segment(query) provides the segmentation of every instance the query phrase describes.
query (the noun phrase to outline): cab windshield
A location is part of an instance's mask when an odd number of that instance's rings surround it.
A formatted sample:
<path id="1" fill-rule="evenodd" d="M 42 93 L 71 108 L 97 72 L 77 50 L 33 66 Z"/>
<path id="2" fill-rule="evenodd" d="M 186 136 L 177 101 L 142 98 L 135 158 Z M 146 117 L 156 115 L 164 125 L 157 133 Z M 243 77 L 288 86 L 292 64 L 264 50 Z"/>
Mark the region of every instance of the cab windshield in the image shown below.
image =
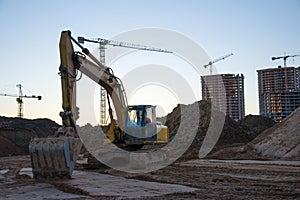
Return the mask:
<path id="1" fill-rule="evenodd" d="M 153 112 L 153 108 L 151 107 L 137 107 L 135 108 L 130 108 L 128 111 L 128 115 L 129 117 L 128 124 L 126 125 L 131 126 L 140 126 L 140 127 L 144 126 L 148 123 L 150 123 L 154 122 L 153 117 L 154 113 Z"/>

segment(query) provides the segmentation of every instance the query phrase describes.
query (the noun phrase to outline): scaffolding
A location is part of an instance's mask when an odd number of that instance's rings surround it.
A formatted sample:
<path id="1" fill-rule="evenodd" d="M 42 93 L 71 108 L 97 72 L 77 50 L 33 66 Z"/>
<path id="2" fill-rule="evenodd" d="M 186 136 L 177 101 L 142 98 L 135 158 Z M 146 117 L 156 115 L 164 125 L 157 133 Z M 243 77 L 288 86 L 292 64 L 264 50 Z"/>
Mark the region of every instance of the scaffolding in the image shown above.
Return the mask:
<path id="1" fill-rule="evenodd" d="M 219 106 L 219 110 L 231 118 L 237 121 L 242 119 L 245 115 L 244 91 L 244 78 L 243 74 L 239 75 L 229 74 L 222 74 L 218 75 L 201 76 L 202 96 L 203 100 L 213 101 L 215 105 Z"/>
<path id="2" fill-rule="evenodd" d="M 277 68 L 271 68 L 267 69 L 257 70 L 258 76 L 259 105 L 260 115 L 266 116 L 272 119 L 276 122 L 280 122 L 298 107 L 300 106 L 300 90 L 299 86 L 300 74 L 299 75 L 300 68 L 290 67 L 279 67 Z"/>

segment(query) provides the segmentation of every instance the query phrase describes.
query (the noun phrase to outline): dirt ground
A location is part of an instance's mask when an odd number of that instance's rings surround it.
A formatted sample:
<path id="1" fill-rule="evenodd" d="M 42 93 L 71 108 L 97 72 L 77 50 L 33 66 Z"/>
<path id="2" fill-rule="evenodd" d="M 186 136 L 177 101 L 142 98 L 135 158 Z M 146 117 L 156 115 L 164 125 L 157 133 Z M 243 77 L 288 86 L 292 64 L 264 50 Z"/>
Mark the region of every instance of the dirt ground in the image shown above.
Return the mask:
<path id="1" fill-rule="evenodd" d="M 199 188 L 199 190 L 191 193 L 179 194 L 173 194 L 164 196 L 165 199 L 296 199 L 300 199 L 300 166 L 286 165 L 281 165 L 284 163 L 270 163 L 263 161 L 257 163 L 253 161 L 246 162 L 211 160 L 195 160 L 187 162 L 174 165 L 150 174 L 143 175 L 135 178 L 153 181 L 182 184 L 183 185 Z M 160 198 L 150 198 L 153 199 L 162 199 Z"/>
<path id="2" fill-rule="evenodd" d="M 130 199 L 227 199 L 300 199 L 300 161 L 270 161 L 238 160 L 215 160 L 209 159 L 207 160 L 193 160 L 185 162 L 179 162 L 160 170 L 146 174 L 128 174 L 105 168 L 99 170 L 87 171 L 93 173 L 106 174 L 110 174 L 116 177 L 122 177 L 126 178 L 124 182 L 125 187 L 127 181 L 135 179 L 159 183 L 175 184 L 196 189 L 189 192 L 177 192 L 154 196 L 146 196 L 139 198 L 135 197 Z M 20 198 L 24 196 L 28 190 L 28 187 L 36 185 L 43 191 L 49 191 L 53 194 L 55 192 L 49 189 L 49 185 L 64 193 L 64 196 L 58 195 L 50 198 L 35 196 L 35 199 L 128 199 L 115 194 L 109 195 L 92 195 L 83 189 L 65 184 L 63 181 L 41 182 L 32 179 L 26 175 L 17 175 L 21 168 L 30 167 L 30 160 L 29 156 L 16 156 L 12 157 L 4 157 L 0 158 L 0 189 L 2 196 L 0 199 L 5 199 L 9 196 L 10 192 L 21 191 Z M 140 188 L 135 186 L 134 190 L 138 192 Z"/>
<path id="3" fill-rule="evenodd" d="M 88 170 L 83 168 L 83 164 L 76 164 L 77 168 L 70 180 L 45 181 L 41 182 L 31 178 L 31 165 L 29 156 L 20 156 L 0 157 L 0 199 L 78 199 L 176 199 L 291 199 L 300 199 L 300 148 L 299 127 L 300 108 L 282 122 L 273 126 L 273 122 L 266 118 L 259 116 L 249 116 L 239 122 L 226 118 L 221 136 L 212 153 L 205 159 L 198 159 L 199 148 L 207 131 L 209 124 L 210 116 L 206 114 L 210 112 L 210 105 L 206 102 L 201 101 L 194 104 L 203 111 L 199 121 L 199 128 L 192 144 L 182 157 L 170 166 L 154 172 L 143 174 L 129 174 L 105 167 L 98 169 Z M 2 139 L 1 147 L 5 149 L 16 149 L 15 145 L 28 148 L 29 137 L 41 131 L 40 129 L 27 131 L 17 129 L 6 121 L 0 123 L 0 131 L 8 140 L 11 136 L 10 141 Z M 180 126 L 181 113 L 179 106 L 165 119 L 170 131 L 170 138 L 174 137 Z M 51 133 L 53 125 L 44 125 Z M 35 126 L 28 125 L 29 121 L 26 121 L 27 127 Z M 192 110 L 188 113 L 193 114 Z"/>

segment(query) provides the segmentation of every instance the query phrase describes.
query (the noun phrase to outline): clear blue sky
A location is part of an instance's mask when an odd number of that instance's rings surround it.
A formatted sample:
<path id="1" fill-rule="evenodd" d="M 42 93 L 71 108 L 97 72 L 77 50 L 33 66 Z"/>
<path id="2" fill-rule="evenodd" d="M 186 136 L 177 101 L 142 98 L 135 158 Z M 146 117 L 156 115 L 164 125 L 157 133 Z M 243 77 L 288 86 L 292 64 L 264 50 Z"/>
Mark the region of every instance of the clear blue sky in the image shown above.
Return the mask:
<path id="1" fill-rule="evenodd" d="M 0 0 L 1 51 L 0 55 L 1 67 L 0 93 L 17 93 L 16 84 L 21 83 L 26 88 L 25 93 L 40 94 L 44 97 L 40 103 L 34 100 L 24 100 L 25 117 L 30 118 L 48 117 L 60 123 L 58 114 L 61 109 L 61 96 L 59 75 L 57 75 L 59 63 L 58 43 L 61 30 L 71 29 L 74 34 L 89 37 L 95 36 L 109 38 L 122 32 L 140 28 L 151 27 L 173 30 L 185 35 L 200 45 L 212 59 L 233 52 L 234 56 L 218 63 L 216 67 L 220 73 L 243 73 L 245 77 L 245 92 L 246 114 L 258 114 L 257 69 L 272 67 L 282 65 L 282 61 L 271 61 L 271 56 L 279 56 L 285 52 L 300 54 L 300 0 L 294 0 L 223 0 L 212 0 L 208 1 L 194 0 L 183 1 L 179 0 L 142 0 L 118 1 L 114 0 L 106 1 L 97 0 L 93 1 L 73 0 L 66 1 Z M 5 116 L 16 116 L 17 106 L 14 98 L 0 97 L 1 108 L 0 115 Z M 289 65 L 300 66 L 300 57 L 288 60 Z"/>

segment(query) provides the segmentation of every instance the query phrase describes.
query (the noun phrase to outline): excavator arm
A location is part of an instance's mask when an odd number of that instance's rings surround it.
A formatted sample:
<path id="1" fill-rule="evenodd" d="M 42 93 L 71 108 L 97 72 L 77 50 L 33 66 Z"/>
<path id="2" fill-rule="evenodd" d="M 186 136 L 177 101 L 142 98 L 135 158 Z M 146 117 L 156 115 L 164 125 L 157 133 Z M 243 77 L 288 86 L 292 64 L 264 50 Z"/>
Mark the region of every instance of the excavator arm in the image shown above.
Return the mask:
<path id="1" fill-rule="evenodd" d="M 127 100 L 123 85 L 121 80 L 113 74 L 111 69 L 105 66 L 98 61 L 89 51 L 89 50 L 81 46 L 71 35 L 71 31 L 64 31 L 61 33 L 60 44 L 60 50 L 61 62 L 60 69 L 62 90 L 63 104 L 63 108 L 64 112 L 60 116 L 69 116 L 69 110 L 74 116 L 76 109 L 76 71 L 79 70 L 80 71 L 96 83 L 104 87 L 107 92 L 112 100 L 116 111 L 117 117 L 119 123 L 118 125 L 123 131 L 125 127 L 125 114 L 127 107 Z M 75 120 L 63 120 L 65 119 L 69 119 L 73 117 L 68 118 L 62 117 L 63 121 L 63 126 L 66 127 L 73 126 Z M 75 52 L 73 48 L 72 42 L 78 45 L 81 49 L 83 53 L 79 52 Z"/>
<path id="2" fill-rule="evenodd" d="M 62 105 L 63 111 L 59 113 L 62 118 L 62 124 L 63 126 L 58 132 L 63 135 L 68 135 L 75 136 L 71 133 L 70 129 L 74 129 L 72 131 L 76 133 L 76 127 L 75 123 L 76 115 L 76 69 L 74 65 L 72 57 L 74 53 L 73 45 L 69 42 L 65 41 L 62 36 L 59 44 L 60 56 L 61 63 L 59 69 L 59 73 L 61 77 L 62 97 Z M 68 32 L 64 33 L 65 34 Z"/>

